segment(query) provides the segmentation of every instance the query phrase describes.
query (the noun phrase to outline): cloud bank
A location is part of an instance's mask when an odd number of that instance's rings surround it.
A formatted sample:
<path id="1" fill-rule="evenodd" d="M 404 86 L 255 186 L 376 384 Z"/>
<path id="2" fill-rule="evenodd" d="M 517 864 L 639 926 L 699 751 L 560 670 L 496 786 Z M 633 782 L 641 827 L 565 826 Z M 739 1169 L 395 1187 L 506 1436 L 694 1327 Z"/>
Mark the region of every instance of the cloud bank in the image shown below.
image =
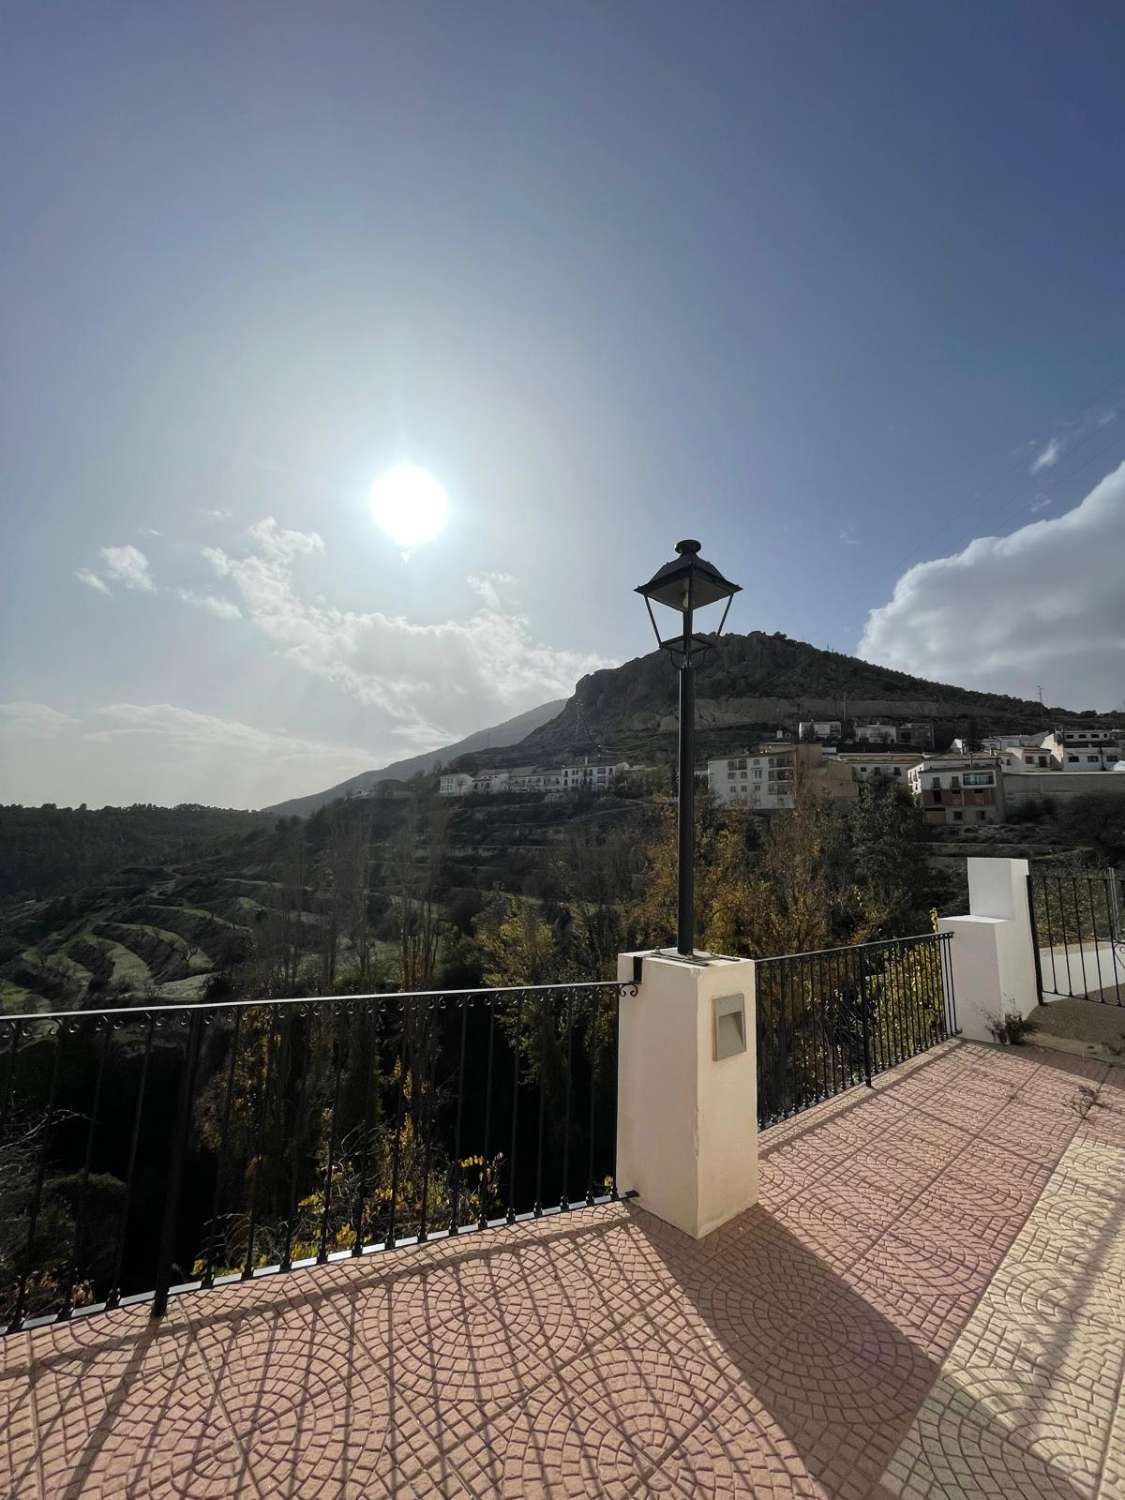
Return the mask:
<path id="1" fill-rule="evenodd" d="M 0 704 L 0 766 L 4 786 L 0 798 L 35 805 L 47 800 L 63 805 L 117 803 L 198 801 L 219 806 L 251 807 L 269 805 L 300 793 L 318 790 L 372 767 L 376 759 L 367 749 L 274 731 L 172 705 L 108 704 L 79 719 L 45 704 L 23 701 Z"/>
<path id="2" fill-rule="evenodd" d="M 417 751 L 437 747 L 466 733 L 571 692 L 579 676 L 611 663 L 599 656 L 554 648 L 535 640 L 526 617 L 504 600 L 512 579 L 498 573 L 468 580 L 479 601 L 469 619 L 422 625 L 384 612 L 354 612 L 302 597 L 295 576 L 301 560 L 324 551 L 318 534 L 285 530 L 270 516 L 250 528 L 242 556 L 212 547 L 203 552 L 216 574 L 236 587 L 244 616 L 294 668 L 331 681 L 357 701 L 382 708 L 397 722 L 399 739 Z"/>
<path id="3" fill-rule="evenodd" d="M 1066 707 L 1111 709 L 1125 701 L 1125 463 L 1106 476 L 1075 509 L 1059 517 L 1032 522 L 1006 536 L 977 538 L 957 555 L 915 565 L 899 579 L 890 602 L 870 612 L 857 652 L 862 658 L 924 677 L 974 688 L 1034 697 L 1041 683 L 1046 702 Z"/>

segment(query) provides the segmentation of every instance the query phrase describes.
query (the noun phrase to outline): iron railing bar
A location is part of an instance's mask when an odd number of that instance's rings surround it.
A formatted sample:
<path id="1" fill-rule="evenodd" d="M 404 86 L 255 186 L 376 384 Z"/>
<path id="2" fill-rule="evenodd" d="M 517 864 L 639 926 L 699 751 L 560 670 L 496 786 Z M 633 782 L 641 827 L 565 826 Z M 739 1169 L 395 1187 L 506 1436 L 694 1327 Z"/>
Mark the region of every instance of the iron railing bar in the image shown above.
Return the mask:
<path id="1" fill-rule="evenodd" d="M 340 1036 L 340 1016 L 338 1009 L 332 1013 L 334 1078 L 331 1121 L 330 1120 L 328 1153 L 323 1190 L 324 1199 L 321 1217 L 317 1263 L 324 1264 L 327 1260 L 327 1242 L 331 1208 L 331 1199 L 335 1168 L 335 1159 L 339 1144 L 338 1133 L 338 1121 L 340 1086 L 343 1067 L 344 1048 Z"/>
<path id="2" fill-rule="evenodd" d="M 402 1137 L 405 1097 L 405 1078 L 407 1049 L 406 1026 L 406 1006 L 401 1006 L 401 1012 L 396 1117 L 392 1164 L 392 1177 L 388 1227 L 384 1243 L 386 1249 L 394 1248 L 396 1243 L 397 1196 L 400 1178 Z"/>
<path id="3" fill-rule="evenodd" d="M 611 1105 L 610 1136 L 612 1143 L 612 1169 L 610 1199 L 617 1202 L 621 1196 L 617 1173 L 618 1092 L 616 1085 L 610 1092 Z M 607 997 L 613 1008 L 611 1032 L 613 1037 L 613 1056 L 615 1067 L 615 1077 L 620 1053 L 620 1002 L 621 996 L 620 991 L 616 997 Z"/>
<path id="4" fill-rule="evenodd" d="M 222 1184 L 226 1166 L 230 1123 L 233 1101 L 233 1090 L 241 1029 L 242 1011 L 235 1014 L 230 1045 L 231 1048 L 224 1102 L 223 1116 L 212 1204 L 212 1212 L 209 1224 L 208 1246 L 202 1282 L 204 1289 L 213 1284 L 215 1260 L 217 1253 L 217 1223 Z M 154 1016 L 150 1022 L 150 1038 L 155 1022 Z"/>
<path id="5" fill-rule="evenodd" d="M 923 941 L 932 942 L 937 941 L 940 935 L 930 932 L 901 937 L 855 944 L 846 944 L 815 950 L 810 950 L 798 953 L 774 955 L 756 960 L 759 965 L 790 962 L 794 960 L 810 958 L 824 954 L 847 954 L 870 948 L 892 947 L 903 944 Z"/>
<path id="6" fill-rule="evenodd" d="M 364 1060 L 364 1086 L 356 1202 L 353 1218 L 354 1241 L 349 1253 L 357 1258 L 362 1252 L 362 1237 L 364 1213 L 367 1196 L 367 1165 L 373 1130 L 372 1113 L 373 1080 L 377 1058 L 376 1039 L 372 1018 L 369 1013 L 363 1016 L 364 1025 L 371 1025 L 371 1051 L 362 1050 L 361 1056 Z"/>
<path id="7" fill-rule="evenodd" d="M 53 1120 L 61 1062 L 60 1058 L 63 1034 L 61 1025 L 56 1034 L 48 1098 L 43 1118 L 43 1136 L 38 1157 L 34 1195 L 29 1212 L 28 1229 L 24 1252 L 25 1266 L 19 1278 L 15 1308 L 7 1332 L 18 1331 L 23 1325 L 28 1281 L 31 1275 L 30 1254 L 33 1247 L 41 1209 L 49 1142 L 52 1132 Z"/>
<path id="8" fill-rule="evenodd" d="M 82 1019 L 118 1015 L 146 1016 L 150 1014 L 172 1013 L 177 1014 L 204 1011 L 217 1013 L 255 1006 L 325 1005 L 337 1002 L 383 1001 L 490 995 L 573 990 L 574 981 L 539 985 L 482 987 L 443 991 L 391 991 L 357 995 L 333 995 L 174 1003 L 156 1006 L 117 1007 L 97 1010 L 46 1011 L 0 1015 L 0 1025 L 18 1022 Z M 627 980 L 582 981 L 582 987 L 621 990 L 629 988 L 632 982 Z"/>
<path id="9" fill-rule="evenodd" d="M 1094 882 L 1091 880 L 1087 885 L 1087 892 L 1093 936 L 1094 955 L 1096 963 L 1098 978 L 1098 994 L 1099 1002 L 1103 1003 L 1103 991 L 1105 987 L 1103 981 L 1093 889 Z M 1105 884 L 1104 876 L 1100 883 L 1102 887 L 1101 895 L 1105 895 Z"/>
<path id="10" fill-rule="evenodd" d="M 1057 974 L 1051 917 L 1049 890 L 1045 874 L 1040 880 L 1040 888 L 1043 894 L 1043 900 L 1044 914 L 1046 919 L 1048 950 L 1051 958 L 1052 978 L 1052 986 L 1051 993 L 1056 995 L 1059 993 L 1057 980 Z"/>
<path id="11" fill-rule="evenodd" d="M 417 1238 L 419 1243 L 424 1243 L 428 1238 L 429 1187 L 432 1150 L 434 1099 L 434 1013 L 436 1008 L 432 1003 L 425 1008 L 424 1021 L 424 1037 L 425 1059 L 422 1075 L 421 1095 L 424 1135 L 422 1166 L 422 1181 L 419 1226 Z"/>
<path id="12" fill-rule="evenodd" d="M 98 1124 L 105 1067 L 113 1026 L 111 1022 L 106 1024 L 102 1035 L 86 1139 L 80 1190 L 80 1205 L 76 1215 L 70 1262 L 63 1290 L 63 1300 L 57 1316 L 59 1321 L 66 1321 L 72 1312 L 74 1292 L 78 1276 L 80 1257 L 84 1250 L 90 1174 L 93 1158 L 93 1147 Z"/>
<path id="13" fill-rule="evenodd" d="M 516 1157 L 518 1134 L 519 1095 L 520 1083 L 520 1035 L 523 1011 L 524 991 L 520 989 L 517 1000 L 512 1048 L 513 1052 L 513 1073 L 509 1168 L 508 1203 L 505 1221 L 509 1224 L 515 1223 L 516 1219 L 515 1207 Z"/>
<path id="14" fill-rule="evenodd" d="M 1082 924 L 1081 908 L 1079 902 L 1079 881 L 1075 879 L 1072 883 L 1072 892 L 1076 921 L 1076 939 L 1078 947 L 1078 954 L 1081 965 L 1082 977 L 1083 998 L 1088 998 L 1089 992 L 1089 982 L 1087 977 L 1085 943 L 1081 930 Z"/>
<path id="15" fill-rule="evenodd" d="M 589 1091 L 590 1099 L 588 1129 L 588 1160 L 586 1206 L 592 1205 L 595 1198 L 594 1183 L 595 1136 L 599 1049 L 597 1039 L 597 1012 L 592 994 L 590 1000 L 590 1018 L 588 1031 L 590 1054 L 590 1074 Z"/>
<path id="16" fill-rule="evenodd" d="M 154 1016 L 149 1021 L 137 1093 L 123 1200 L 119 1218 L 115 1248 L 114 1265 L 105 1306 L 113 1308 L 121 1303 L 120 1284 L 124 1259 L 124 1250 L 140 1136 L 140 1130 L 146 1093 L 149 1064 L 152 1051 L 156 1020 Z"/>
<path id="17" fill-rule="evenodd" d="M 570 1207 L 569 1192 L 569 1176 L 570 1142 L 572 1123 L 573 1020 L 573 995 L 567 995 L 567 1017 L 565 1033 L 565 1080 L 562 1179 L 562 1187 L 559 1206 L 561 1211 L 568 1211 Z"/>
<path id="18" fill-rule="evenodd" d="M 167 1290 L 175 1257 L 175 1246 L 178 1227 L 184 1160 L 187 1150 L 198 1064 L 202 1046 L 202 1033 L 207 1017 L 197 1010 L 189 1019 L 181 1077 L 171 1161 L 164 1201 L 152 1317 L 158 1318 L 164 1315 L 167 1305 Z"/>
<path id="19" fill-rule="evenodd" d="M 263 1174 L 264 1142 L 268 1131 L 274 1069 L 274 1034 L 278 1017 L 271 1007 L 269 1028 L 266 1038 L 266 1057 L 263 1071 L 261 1099 L 258 1114 L 257 1144 L 258 1152 L 254 1168 L 247 1236 L 246 1254 L 241 1276 L 243 1280 L 250 1280 L 254 1271 L 253 1261 L 261 1178 Z"/>
<path id="20" fill-rule="evenodd" d="M 467 1026 L 469 1002 L 461 998 L 459 1005 L 461 1016 L 454 1145 L 453 1178 L 448 1233 L 455 1236 L 459 1230 L 459 1217 L 463 1176 L 462 1157 L 462 1139 L 465 1067 L 467 1043 Z"/>
<path id="21" fill-rule="evenodd" d="M 300 1079 L 294 1089 L 293 1117 L 288 1128 L 289 1179 L 283 1248 L 280 1265 L 283 1270 L 292 1268 L 292 1249 L 297 1223 L 299 1156 L 301 1129 L 304 1116 L 304 1097 L 310 1048 L 305 1037 Z M 289 1069 L 293 1068 L 296 1060 L 293 1038 L 296 1021 L 301 1018 L 290 1012 L 286 1047 Z M 284 1106 L 281 1120 L 284 1128 Z"/>
<path id="22" fill-rule="evenodd" d="M 489 1022 L 485 1098 L 484 1143 L 479 1191 L 478 1220 L 478 1228 L 486 1227 L 487 1219 L 485 1211 L 486 1193 L 492 1191 L 492 1176 L 490 1150 L 491 1130 L 493 1066 L 495 1037 L 495 1001 L 489 1004 Z"/>
<path id="23" fill-rule="evenodd" d="M 1067 938 L 1067 917 L 1064 900 L 1062 878 L 1058 876 L 1057 883 L 1060 916 L 1062 924 L 1064 955 L 1066 964 L 1068 983 L 1068 995 L 1074 998 L 1074 988 L 1071 970 L 1069 949 L 1070 945 Z"/>
<path id="24" fill-rule="evenodd" d="M 533 1209 L 534 1218 L 542 1217 L 543 1209 L 543 1167 L 546 1085 L 546 1037 L 546 1006 L 541 998 L 539 1007 L 539 1089 L 536 1150 L 535 1195 Z"/>

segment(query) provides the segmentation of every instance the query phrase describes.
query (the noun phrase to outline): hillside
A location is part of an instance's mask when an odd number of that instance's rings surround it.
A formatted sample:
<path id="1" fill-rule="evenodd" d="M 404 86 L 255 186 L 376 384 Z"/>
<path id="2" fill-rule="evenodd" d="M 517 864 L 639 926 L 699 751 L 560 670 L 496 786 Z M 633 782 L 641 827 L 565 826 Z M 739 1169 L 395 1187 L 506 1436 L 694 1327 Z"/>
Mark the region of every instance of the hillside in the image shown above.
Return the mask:
<path id="1" fill-rule="evenodd" d="M 187 804 L 171 808 L 140 804 L 129 807 L 59 808 L 49 803 L 39 808 L 14 805 L 0 806 L 0 899 L 17 894 L 42 898 L 73 891 L 129 865 L 158 865 L 194 858 L 272 826 L 275 820 L 260 814 Z"/>
<path id="2" fill-rule="evenodd" d="M 491 728 L 479 731 L 451 745 L 403 759 L 381 768 L 357 775 L 326 790 L 271 806 L 265 810 L 275 815 L 306 817 L 335 800 L 368 791 L 380 782 L 391 779 L 406 780 L 420 773 L 427 774 L 465 754 L 513 745 L 557 715 L 567 701 L 559 699 L 539 706 Z"/>
<path id="3" fill-rule="evenodd" d="M 929 718 L 953 733 L 960 727 L 975 733 L 1032 730 L 1075 715 L 1031 701 L 935 683 L 783 636 L 755 632 L 724 637 L 702 662 L 697 676 L 697 711 L 701 754 L 714 753 L 781 726 L 793 730 L 801 718 L 880 718 L 895 722 Z M 676 726 L 676 674 L 666 654 L 656 651 L 618 667 L 599 671 L 582 679 L 561 713 L 528 736 L 520 747 L 521 759 L 564 757 L 576 753 L 621 754 L 638 757 L 667 749 Z"/>

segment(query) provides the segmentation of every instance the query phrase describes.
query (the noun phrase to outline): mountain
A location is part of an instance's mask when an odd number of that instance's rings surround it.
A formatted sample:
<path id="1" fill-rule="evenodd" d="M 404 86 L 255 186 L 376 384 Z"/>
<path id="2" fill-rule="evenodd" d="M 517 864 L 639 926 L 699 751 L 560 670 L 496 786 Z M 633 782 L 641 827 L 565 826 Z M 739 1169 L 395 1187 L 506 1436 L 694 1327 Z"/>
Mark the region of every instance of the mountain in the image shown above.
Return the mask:
<path id="1" fill-rule="evenodd" d="M 529 734 L 554 718 L 566 705 L 567 700 L 560 699 L 539 706 L 491 728 L 479 731 L 454 744 L 398 761 L 384 767 L 357 775 L 324 791 L 274 805 L 263 811 L 282 816 L 308 817 L 321 807 L 341 798 L 367 791 L 381 782 L 394 779 L 405 780 L 419 773 L 428 773 L 462 755 L 517 744 Z"/>
<path id="2" fill-rule="evenodd" d="M 1032 731 L 1076 716 L 1063 709 L 1044 707 L 1040 702 L 935 683 L 777 634 L 752 632 L 725 636 L 701 660 L 697 676 L 697 718 L 701 754 L 716 754 L 781 727 L 793 730 L 800 719 L 883 719 L 891 721 L 934 720 L 950 734 L 962 727 L 969 733 Z M 520 748 L 521 759 L 552 760 L 578 754 L 623 755 L 631 759 L 666 752 L 676 728 L 677 676 L 666 653 L 658 651 L 582 678 L 561 713 L 530 734 Z"/>

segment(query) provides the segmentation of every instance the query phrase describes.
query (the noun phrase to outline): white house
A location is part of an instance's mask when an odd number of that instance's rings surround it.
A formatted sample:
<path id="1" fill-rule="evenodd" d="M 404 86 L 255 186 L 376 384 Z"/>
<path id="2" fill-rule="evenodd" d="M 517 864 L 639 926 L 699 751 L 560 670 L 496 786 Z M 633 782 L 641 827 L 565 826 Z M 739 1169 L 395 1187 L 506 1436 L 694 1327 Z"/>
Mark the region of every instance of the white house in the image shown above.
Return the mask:
<path id="1" fill-rule="evenodd" d="M 907 786 L 909 771 L 923 760 L 922 753 L 918 751 L 868 753 L 842 752 L 837 755 L 837 761 L 848 766 L 854 780 L 859 784 L 882 781 Z"/>
<path id="2" fill-rule="evenodd" d="M 1121 746 L 1104 731 L 1074 733 L 1068 729 L 1055 731 L 1044 738 L 1042 749 L 1051 755 L 1056 769 L 1066 772 L 1086 772 L 1113 769 L 1121 754 Z M 1096 738 L 1090 737 L 1094 733 L 1098 734 Z"/>
<path id="3" fill-rule="evenodd" d="M 462 796 L 468 794 L 473 788 L 474 778 L 466 773 L 446 773 L 441 776 L 439 786 L 439 796 Z"/>
<path id="4" fill-rule="evenodd" d="M 908 779 L 915 802 L 921 807 L 925 821 L 930 824 L 966 825 L 1002 821 L 1003 803 L 1002 774 L 998 763 L 981 758 L 946 756 L 930 758 L 910 769 Z"/>

